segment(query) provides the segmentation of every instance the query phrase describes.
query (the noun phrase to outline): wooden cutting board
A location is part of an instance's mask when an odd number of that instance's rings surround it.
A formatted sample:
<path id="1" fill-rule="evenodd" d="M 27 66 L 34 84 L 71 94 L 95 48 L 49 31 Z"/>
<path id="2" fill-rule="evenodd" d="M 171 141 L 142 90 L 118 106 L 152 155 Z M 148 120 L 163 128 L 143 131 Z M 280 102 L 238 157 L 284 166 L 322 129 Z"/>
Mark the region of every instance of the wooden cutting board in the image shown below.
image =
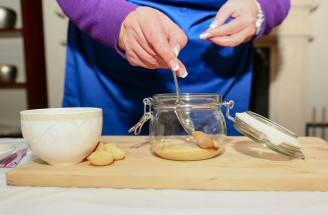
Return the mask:
<path id="1" fill-rule="evenodd" d="M 315 191 L 328 191 L 328 143 L 320 138 L 302 137 L 300 139 L 306 159 L 292 159 L 269 150 L 245 137 L 229 137 L 226 146 L 225 152 L 221 155 L 211 159 L 199 161 L 175 161 L 163 159 L 151 153 L 148 137 L 142 136 L 105 136 L 101 138 L 105 143 L 116 142 L 126 153 L 126 158 L 111 165 L 100 167 L 90 165 L 88 160 L 76 165 L 66 166 L 51 166 L 38 159 L 6 172 L 7 184 L 17 186 L 44 186 L 67 187 L 96 187 L 119 188 L 143 188 L 166 189 L 188 189 L 211 190 L 268 190 Z"/>

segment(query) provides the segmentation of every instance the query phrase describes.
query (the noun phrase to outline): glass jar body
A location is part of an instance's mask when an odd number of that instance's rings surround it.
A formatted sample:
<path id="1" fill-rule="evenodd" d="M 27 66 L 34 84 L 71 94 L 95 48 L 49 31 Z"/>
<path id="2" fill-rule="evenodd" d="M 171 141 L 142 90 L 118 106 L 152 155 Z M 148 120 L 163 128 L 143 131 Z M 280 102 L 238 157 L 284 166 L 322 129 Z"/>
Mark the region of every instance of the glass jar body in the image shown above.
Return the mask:
<path id="1" fill-rule="evenodd" d="M 161 157 L 173 160 L 199 160 L 211 158 L 216 156 L 223 152 L 225 144 L 226 134 L 226 123 L 221 110 L 221 95 L 217 94 L 181 94 L 181 103 L 176 104 L 176 100 L 177 98 L 175 94 L 161 94 L 153 96 L 153 113 L 150 124 L 150 140 L 153 152 L 154 152 Z M 190 132 L 182 125 L 183 123 L 187 124 L 191 130 L 200 131 L 208 135 L 213 141 L 217 149 L 204 149 L 200 148 Z"/>

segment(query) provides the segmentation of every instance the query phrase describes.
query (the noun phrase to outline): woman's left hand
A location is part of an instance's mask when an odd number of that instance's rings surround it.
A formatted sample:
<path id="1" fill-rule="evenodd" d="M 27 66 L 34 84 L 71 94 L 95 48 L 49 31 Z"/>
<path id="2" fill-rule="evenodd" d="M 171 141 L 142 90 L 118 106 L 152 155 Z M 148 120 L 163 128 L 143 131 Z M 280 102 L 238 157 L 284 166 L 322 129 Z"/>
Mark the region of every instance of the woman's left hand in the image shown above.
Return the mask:
<path id="1" fill-rule="evenodd" d="M 200 35 L 201 38 L 212 42 L 218 45 L 225 46 L 229 46 L 233 47 L 251 40 L 255 33 L 256 29 L 256 20 L 258 12 L 258 8 L 254 0 L 228 0 L 219 10 L 216 16 L 209 29 Z M 234 19 L 225 24 L 225 22 L 229 17 Z"/>

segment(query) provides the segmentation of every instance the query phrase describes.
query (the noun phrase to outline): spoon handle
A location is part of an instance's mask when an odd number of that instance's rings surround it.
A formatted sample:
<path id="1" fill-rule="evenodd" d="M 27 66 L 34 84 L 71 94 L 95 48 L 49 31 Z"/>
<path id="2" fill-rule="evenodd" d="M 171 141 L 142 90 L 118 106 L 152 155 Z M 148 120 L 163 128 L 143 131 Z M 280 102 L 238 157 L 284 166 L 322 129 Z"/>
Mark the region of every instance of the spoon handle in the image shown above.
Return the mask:
<path id="1" fill-rule="evenodd" d="M 178 83 L 177 79 L 176 74 L 173 70 L 172 73 L 173 71 L 173 76 L 176 90 L 177 98 L 176 104 L 177 103 L 181 103 L 180 95 Z"/>

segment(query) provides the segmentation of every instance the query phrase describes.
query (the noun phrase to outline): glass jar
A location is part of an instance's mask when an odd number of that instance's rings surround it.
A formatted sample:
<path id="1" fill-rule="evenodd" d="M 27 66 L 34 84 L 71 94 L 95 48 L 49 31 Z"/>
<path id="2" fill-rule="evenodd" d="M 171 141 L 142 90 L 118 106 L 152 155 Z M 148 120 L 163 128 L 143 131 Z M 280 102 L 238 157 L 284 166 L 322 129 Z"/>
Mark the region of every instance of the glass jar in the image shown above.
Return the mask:
<path id="1" fill-rule="evenodd" d="M 134 131 L 136 134 L 140 133 L 141 128 L 146 121 L 150 119 L 149 132 L 152 149 L 159 156 L 167 159 L 176 160 L 200 160 L 215 157 L 224 151 L 226 135 L 226 122 L 221 110 L 222 105 L 227 106 L 227 116 L 230 118 L 229 111 L 233 106 L 233 101 L 227 102 L 222 102 L 222 96 L 219 94 L 180 94 L 180 101 L 178 104 L 176 94 L 158 94 L 150 98 L 144 99 L 144 114 L 140 121 L 128 131 L 130 132 Z M 215 147 L 207 149 L 200 148 L 195 139 L 191 134 L 194 131 L 200 131 L 212 139 Z"/>

